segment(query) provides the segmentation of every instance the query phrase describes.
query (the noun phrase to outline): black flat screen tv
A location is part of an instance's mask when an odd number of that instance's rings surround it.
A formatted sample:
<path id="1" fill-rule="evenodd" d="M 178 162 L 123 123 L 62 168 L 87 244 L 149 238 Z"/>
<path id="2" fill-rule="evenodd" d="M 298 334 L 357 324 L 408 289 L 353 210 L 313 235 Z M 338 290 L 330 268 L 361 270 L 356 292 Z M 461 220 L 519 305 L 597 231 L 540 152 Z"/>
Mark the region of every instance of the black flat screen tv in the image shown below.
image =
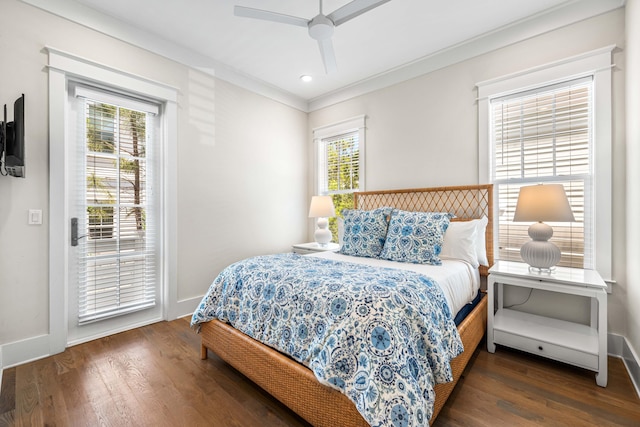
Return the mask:
<path id="1" fill-rule="evenodd" d="M 7 122 L 7 105 L 4 106 L 4 119 L 0 130 L 1 134 L 0 143 L 0 160 L 4 164 L 0 167 L 0 171 L 4 175 L 8 175 L 16 177 L 25 177 L 25 172 L 24 127 L 24 104 L 25 96 L 23 95 L 14 102 L 14 117 L 12 122 Z"/>

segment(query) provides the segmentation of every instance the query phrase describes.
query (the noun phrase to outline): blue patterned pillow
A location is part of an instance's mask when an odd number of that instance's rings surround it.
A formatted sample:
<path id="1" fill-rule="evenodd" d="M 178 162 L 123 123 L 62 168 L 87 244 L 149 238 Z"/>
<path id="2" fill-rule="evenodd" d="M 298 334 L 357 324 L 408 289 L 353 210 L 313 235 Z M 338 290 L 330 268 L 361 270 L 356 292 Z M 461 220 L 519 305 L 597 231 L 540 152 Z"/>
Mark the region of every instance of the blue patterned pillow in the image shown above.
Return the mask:
<path id="1" fill-rule="evenodd" d="M 410 212 L 396 210 L 392 214 L 386 239 L 380 258 L 396 261 L 424 264 L 441 265 L 439 255 L 441 251 L 445 232 L 449 225 L 450 219 L 453 215 L 446 213 L 420 212 Z"/>
<path id="2" fill-rule="evenodd" d="M 383 248 L 388 226 L 388 218 L 392 211 L 391 207 L 384 207 L 368 211 L 345 209 L 342 211 L 344 222 L 344 233 L 340 253 L 347 255 L 365 257 L 378 258 Z"/>

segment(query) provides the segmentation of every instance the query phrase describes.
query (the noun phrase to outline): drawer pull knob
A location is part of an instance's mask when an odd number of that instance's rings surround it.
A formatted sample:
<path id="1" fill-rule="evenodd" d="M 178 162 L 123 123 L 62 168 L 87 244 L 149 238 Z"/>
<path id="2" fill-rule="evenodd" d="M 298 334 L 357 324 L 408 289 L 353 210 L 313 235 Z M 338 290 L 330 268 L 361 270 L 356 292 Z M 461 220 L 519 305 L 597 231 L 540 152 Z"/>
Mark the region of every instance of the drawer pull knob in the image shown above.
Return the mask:
<path id="1" fill-rule="evenodd" d="M 541 351 L 543 351 L 543 347 L 542 346 L 538 346 L 538 349 Z"/>

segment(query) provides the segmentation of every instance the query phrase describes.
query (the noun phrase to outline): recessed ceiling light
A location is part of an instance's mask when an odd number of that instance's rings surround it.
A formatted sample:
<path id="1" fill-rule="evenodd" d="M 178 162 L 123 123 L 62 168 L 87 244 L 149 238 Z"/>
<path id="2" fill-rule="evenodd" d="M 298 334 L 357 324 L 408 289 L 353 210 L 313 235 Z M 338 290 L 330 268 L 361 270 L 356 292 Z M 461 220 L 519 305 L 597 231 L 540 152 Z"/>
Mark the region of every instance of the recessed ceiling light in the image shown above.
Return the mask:
<path id="1" fill-rule="evenodd" d="M 312 76 L 308 75 L 302 75 L 301 77 L 300 75 L 300 80 L 302 80 L 304 82 L 311 82 L 313 80 Z"/>

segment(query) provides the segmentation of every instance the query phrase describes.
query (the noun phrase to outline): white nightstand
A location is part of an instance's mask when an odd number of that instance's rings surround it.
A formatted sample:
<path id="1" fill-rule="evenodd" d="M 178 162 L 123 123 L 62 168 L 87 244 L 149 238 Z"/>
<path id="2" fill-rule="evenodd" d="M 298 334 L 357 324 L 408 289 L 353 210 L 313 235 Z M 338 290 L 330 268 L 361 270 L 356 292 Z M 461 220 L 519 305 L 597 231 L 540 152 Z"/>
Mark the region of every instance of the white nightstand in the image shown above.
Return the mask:
<path id="1" fill-rule="evenodd" d="M 496 343 L 571 364 L 597 372 L 595 381 L 599 386 L 607 387 L 607 285 L 595 270 L 558 267 L 550 273 L 530 271 L 528 264 L 506 261 L 497 261 L 489 271 L 488 285 L 488 314 L 487 345 L 489 353 L 495 353 Z M 509 285 L 582 296 L 591 297 L 591 311 L 590 326 L 526 313 L 503 307 L 503 288 L 504 284 Z M 497 284 L 497 301 L 494 295 Z M 494 310 L 494 300 L 497 304 Z"/>
<path id="2" fill-rule="evenodd" d="M 308 254 L 313 252 L 334 251 L 339 250 L 339 244 L 335 243 L 328 243 L 328 245 L 324 247 L 320 246 L 319 244 L 315 242 L 308 243 L 296 244 L 292 247 L 294 253 L 303 254 Z"/>

